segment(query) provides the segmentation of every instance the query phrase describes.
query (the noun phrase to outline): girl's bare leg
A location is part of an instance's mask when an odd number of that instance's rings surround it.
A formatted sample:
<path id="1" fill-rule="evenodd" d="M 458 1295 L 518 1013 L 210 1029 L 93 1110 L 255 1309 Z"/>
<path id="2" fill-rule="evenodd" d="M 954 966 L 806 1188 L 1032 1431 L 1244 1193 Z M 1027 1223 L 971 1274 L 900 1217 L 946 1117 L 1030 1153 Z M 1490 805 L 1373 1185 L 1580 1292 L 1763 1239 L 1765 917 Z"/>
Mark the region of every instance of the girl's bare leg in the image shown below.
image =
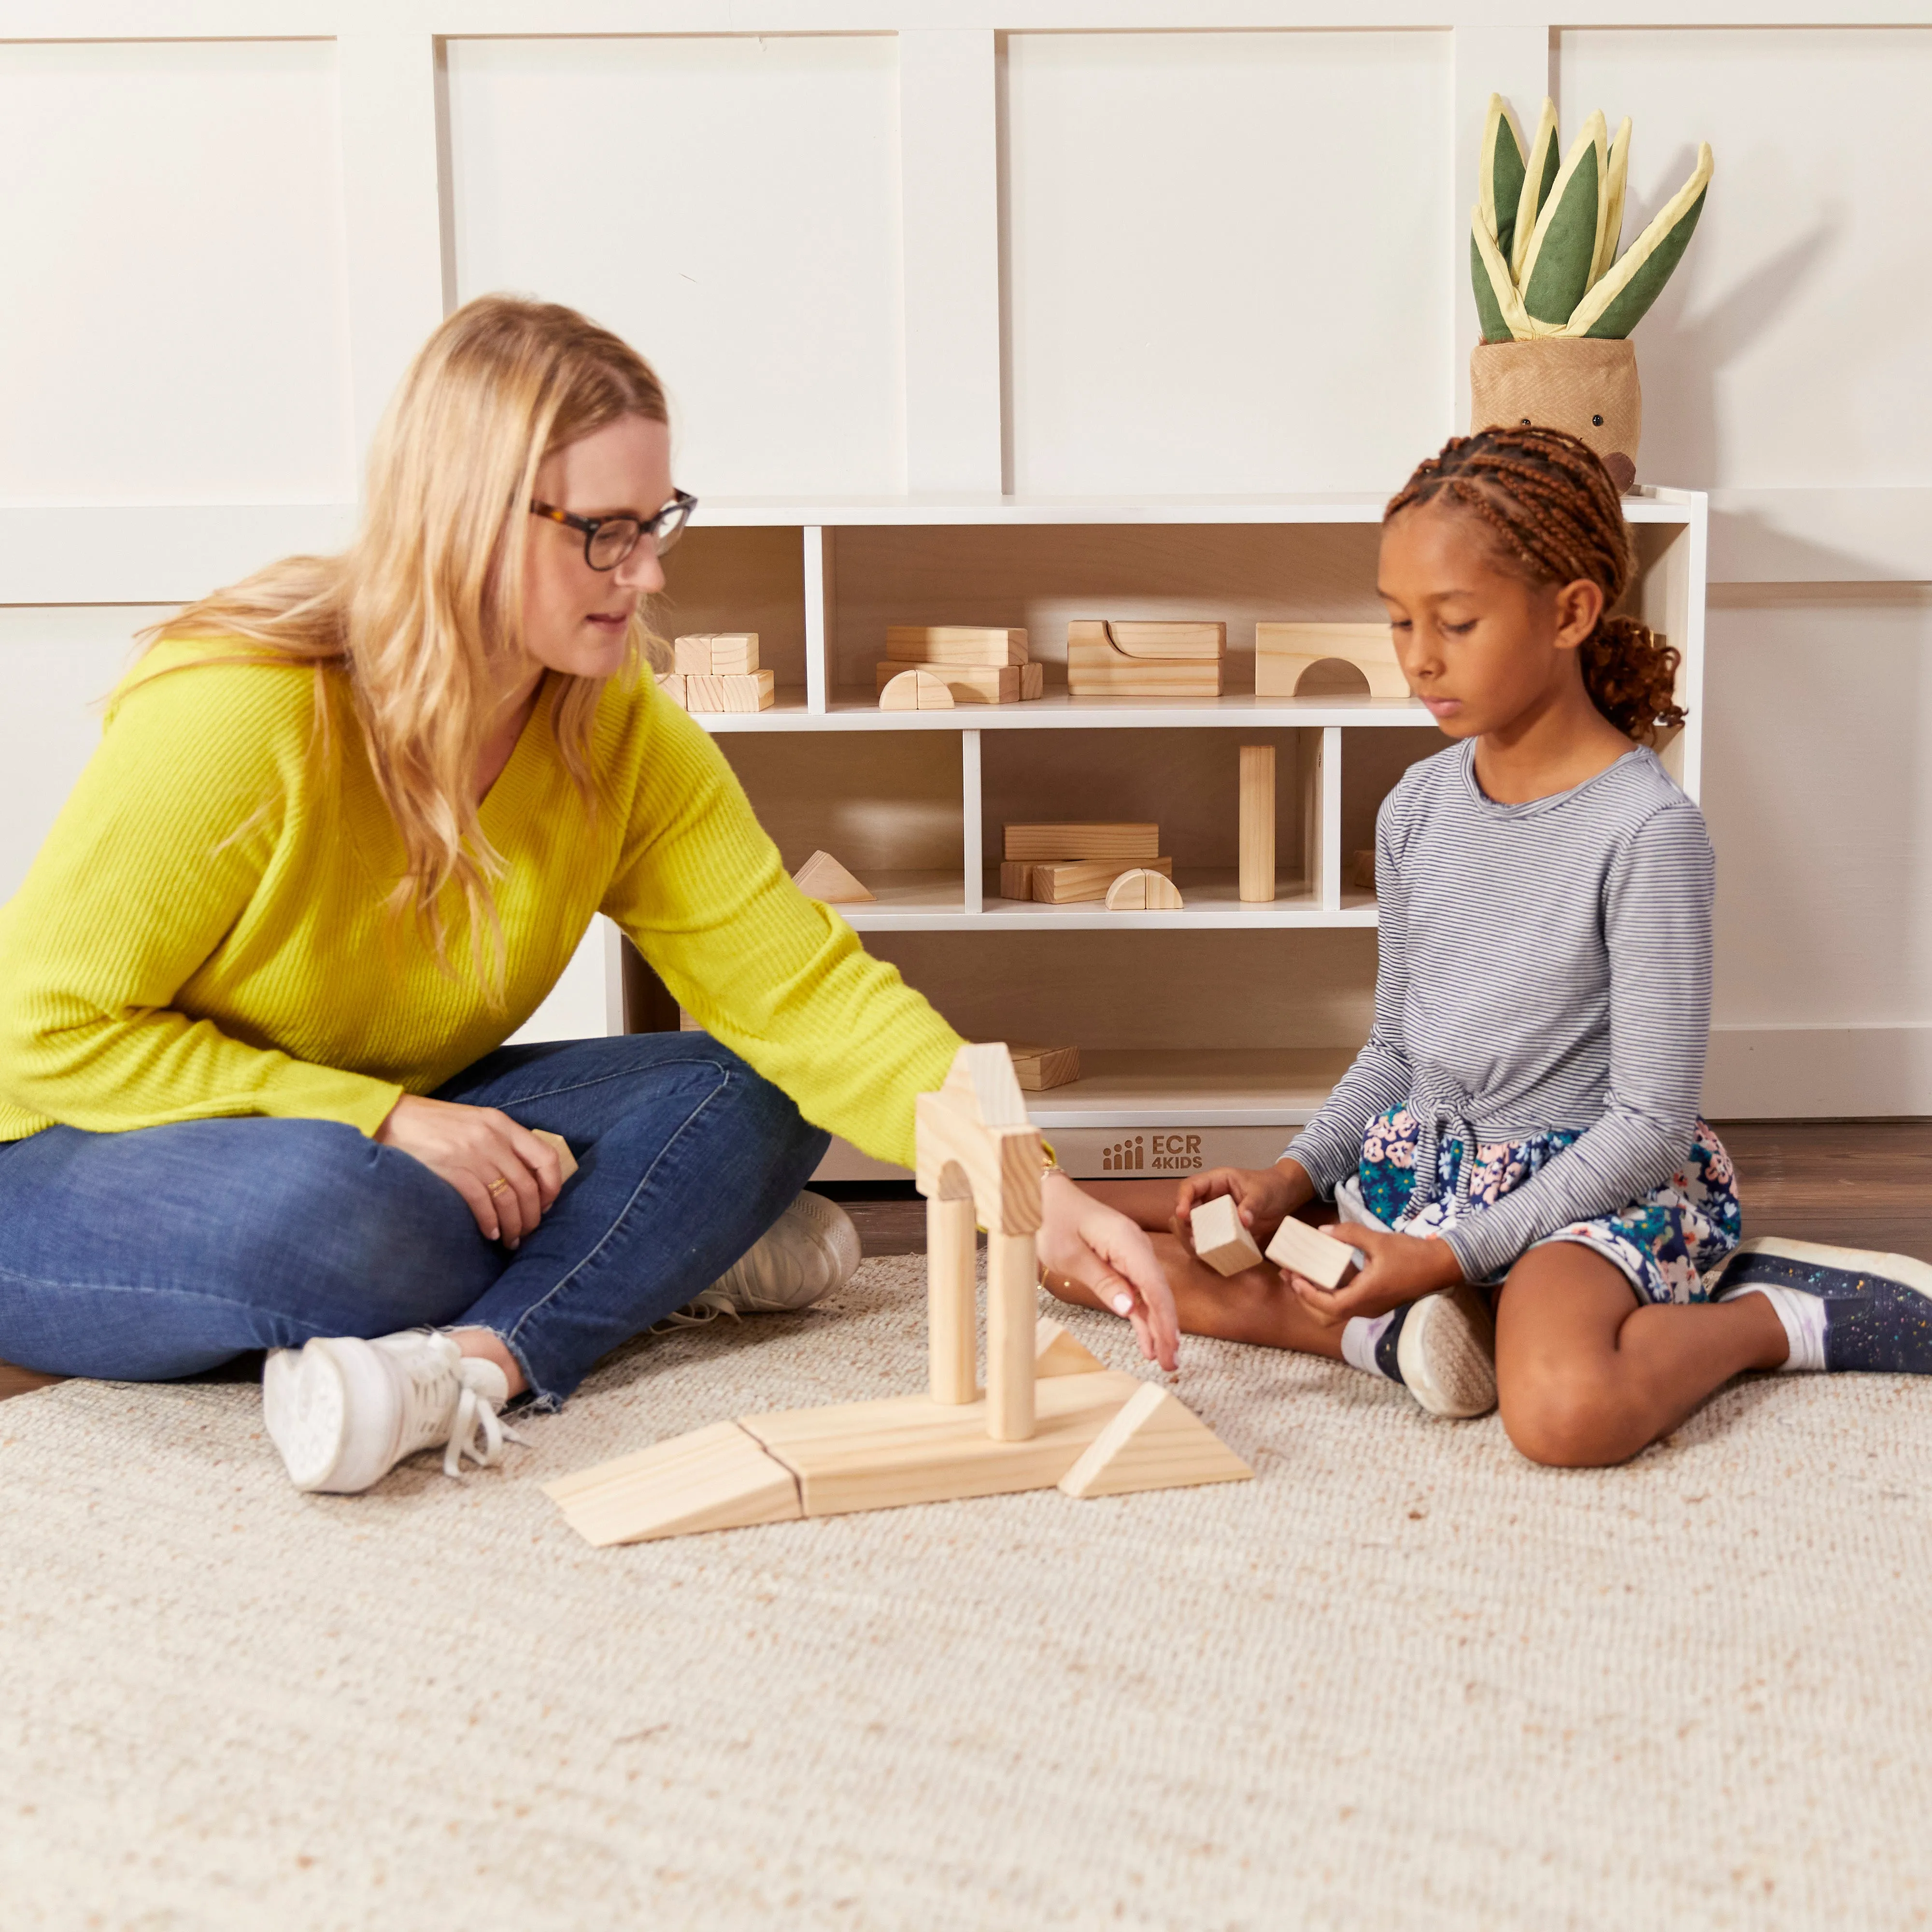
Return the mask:
<path id="1" fill-rule="evenodd" d="M 1626 1277 L 1601 1256 L 1576 1243 L 1562 1243 L 1531 1250 L 1509 1273 L 1497 1310 L 1496 1360 L 1501 1415 L 1513 1444 L 1529 1460 L 1557 1466 L 1601 1466 L 1624 1462 L 1677 1425 L 1725 1382 L 1745 1370 L 1775 1368 L 1786 1359 L 1788 1343 L 1771 1302 L 1756 1294 L 1725 1303 L 1666 1306 L 1638 1304 Z"/>
<path id="2" fill-rule="evenodd" d="M 1340 1360 L 1342 1326 L 1325 1326 L 1313 1319 L 1273 1265 L 1251 1268 L 1226 1278 L 1206 1267 L 1176 1237 L 1163 1231 L 1167 1223 L 1144 1221 L 1172 1289 L 1183 1332 L 1293 1350 Z M 1104 1310 L 1104 1303 L 1084 1284 L 1049 1270 L 1044 1283 L 1057 1299 Z M 1165 1187 L 1172 1210 L 1174 1183 L 1112 1183 L 1120 1187 Z"/>
<path id="3" fill-rule="evenodd" d="M 1076 1183 L 1082 1190 L 1116 1210 L 1145 1231 L 1168 1232 L 1176 1210 L 1180 1184 L 1178 1180 L 1144 1179 L 1126 1180 L 1089 1180 Z"/>

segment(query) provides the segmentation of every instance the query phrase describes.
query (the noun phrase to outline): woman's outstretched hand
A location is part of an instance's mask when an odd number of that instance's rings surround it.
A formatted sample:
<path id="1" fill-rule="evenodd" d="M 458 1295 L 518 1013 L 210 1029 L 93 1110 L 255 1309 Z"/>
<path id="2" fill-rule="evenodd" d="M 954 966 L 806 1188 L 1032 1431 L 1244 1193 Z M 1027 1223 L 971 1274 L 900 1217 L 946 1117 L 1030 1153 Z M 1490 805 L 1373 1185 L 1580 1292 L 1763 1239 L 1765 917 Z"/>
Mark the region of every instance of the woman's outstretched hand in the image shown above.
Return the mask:
<path id="1" fill-rule="evenodd" d="M 398 1102 L 374 1138 L 411 1155 L 460 1193 L 485 1238 L 514 1249 L 536 1227 L 562 1186 L 562 1166 L 556 1151 L 501 1111 L 405 1094 Z"/>
<path id="2" fill-rule="evenodd" d="M 1178 1319 L 1169 1283 L 1146 1234 L 1127 1218 L 1083 1191 L 1064 1174 L 1049 1172 L 1042 1180 L 1042 1222 L 1036 1241 L 1041 1264 L 1092 1288 L 1105 1305 L 1131 1322 L 1144 1355 L 1170 1372 L 1178 1367 Z"/>
<path id="3" fill-rule="evenodd" d="M 1240 1222 L 1264 1247 L 1283 1220 L 1315 1198 L 1315 1186 L 1298 1162 L 1285 1159 L 1268 1169 L 1247 1170 L 1226 1167 L 1210 1169 L 1183 1180 L 1178 1192 L 1172 1232 L 1192 1250 L 1191 1215 L 1194 1207 L 1222 1195 L 1233 1198 Z"/>
<path id="4" fill-rule="evenodd" d="M 1355 1316 L 1373 1318 L 1408 1302 L 1455 1286 L 1465 1280 L 1461 1267 L 1448 1244 L 1440 1239 L 1418 1238 L 1347 1224 L 1324 1231 L 1364 1253 L 1366 1262 L 1331 1292 L 1292 1271 L 1283 1270 L 1284 1277 L 1312 1317 L 1325 1326 L 1338 1325 Z"/>

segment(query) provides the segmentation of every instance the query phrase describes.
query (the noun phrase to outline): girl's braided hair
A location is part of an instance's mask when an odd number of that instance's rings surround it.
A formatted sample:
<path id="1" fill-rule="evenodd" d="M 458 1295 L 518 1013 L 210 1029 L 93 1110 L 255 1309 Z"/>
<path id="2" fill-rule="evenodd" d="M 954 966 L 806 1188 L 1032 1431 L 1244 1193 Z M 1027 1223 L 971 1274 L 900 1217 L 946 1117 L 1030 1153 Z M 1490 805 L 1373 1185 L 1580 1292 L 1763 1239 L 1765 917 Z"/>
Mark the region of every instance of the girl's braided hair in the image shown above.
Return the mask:
<path id="1" fill-rule="evenodd" d="M 1634 567 L 1630 542 L 1618 490 L 1594 452 L 1580 439 L 1552 428 L 1527 426 L 1493 428 L 1448 442 L 1437 456 L 1424 460 L 1386 507 L 1384 525 L 1408 509 L 1444 500 L 1482 519 L 1507 567 L 1534 585 L 1563 584 L 1587 578 L 1604 590 L 1604 614 L 1579 651 L 1585 686 L 1594 704 L 1617 728 L 1640 742 L 1649 743 L 1686 717 L 1673 697 L 1679 654 L 1634 616 L 1610 614 L 1626 589 Z"/>

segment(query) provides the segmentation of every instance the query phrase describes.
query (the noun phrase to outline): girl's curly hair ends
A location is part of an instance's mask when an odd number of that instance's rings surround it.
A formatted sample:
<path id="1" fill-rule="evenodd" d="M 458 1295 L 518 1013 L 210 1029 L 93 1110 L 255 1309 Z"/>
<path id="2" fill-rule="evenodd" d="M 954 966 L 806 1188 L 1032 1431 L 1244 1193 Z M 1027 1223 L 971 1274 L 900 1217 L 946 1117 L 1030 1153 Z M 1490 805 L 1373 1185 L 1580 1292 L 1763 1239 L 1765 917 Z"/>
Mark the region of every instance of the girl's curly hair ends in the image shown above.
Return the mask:
<path id="1" fill-rule="evenodd" d="M 1611 614 L 1630 580 L 1634 560 L 1619 494 L 1595 453 L 1580 440 L 1552 428 L 1497 427 L 1448 442 L 1437 456 L 1424 460 L 1386 507 L 1384 524 L 1411 508 L 1442 500 L 1482 519 L 1507 566 L 1535 586 L 1593 580 L 1604 592 L 1605 614 L 1580 649 L 1581 668 L 1589 698 L 1617 728 L 1640 742 L 1651 743 L 1686 717 L 1673 696 L 1680 654 L 1634 617 Z"/>

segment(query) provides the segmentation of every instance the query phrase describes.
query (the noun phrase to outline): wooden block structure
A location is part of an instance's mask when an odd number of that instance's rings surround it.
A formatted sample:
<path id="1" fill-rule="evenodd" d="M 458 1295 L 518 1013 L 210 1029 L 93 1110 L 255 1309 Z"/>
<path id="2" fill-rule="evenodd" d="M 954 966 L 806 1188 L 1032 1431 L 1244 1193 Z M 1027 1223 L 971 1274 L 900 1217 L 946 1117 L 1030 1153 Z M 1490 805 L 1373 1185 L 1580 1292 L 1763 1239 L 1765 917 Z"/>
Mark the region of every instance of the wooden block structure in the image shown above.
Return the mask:
<path id="1" fill-rule="evenodd" d="M 936 678 L 947 688 L 952 704 L 1015 703 L 1037 700 L 1044 695 L 1044 668 L 1030 660 L 1025 630 L 961 626 L 897 626 L 887 629 L 886 660 L 875 665 L 875 680 L 882 710 L 946 708 L 920 694 L 928 688 L 918 682 L 910 687 L 915 697 L 908 703 L 902 681 L 910 668 Z"/>
<path id="2" fill-rule="evenodd" d="M 1264 1252 L 1266 1258 L 1329 1290 L 1336 1287 L 1356 1259 L 1355 1250 L 1292 1216 L 1283 1220 Z"/>
<path id="3" fill-rule="evenodd" d="M 1275 898 L 1275 750 L 1272 746 L 1242 745 L 1238 752 L 1238 896 L 1242 902 L 1268 902 Z"/>
<path id="4" fill-rule="evenodd" d="M 1015 1042 L 1008 1044 L 1016 1076 L 1023 1092 L 1046 1091 L 1076 1082 L 1080 1078 L 1080 1052 L 1077 1046 L 1058 1048 Z"/>
<path id="5" fill-rule="evenodd" d="M 771 707 L 775 701 L 775 672 L 767 668 L 744 673 L 688 673 L 680 670 L 657 674 L 656 681 L 660 691 L 682 707 L 694 713 L 731 714 L 757 712 Z"/>
<path id="6" fill-rule="evenodd" d="M 807 896 L 827 904 L 874 902 L 875 896 L 833 856 L 821 849 L 815 850 L 794 875 L 794 881 Z"/>
<path id="7" fill-rule="evenodd" d="M 884 685 L 878 694 L 879 709 L 889 711 L 942 710 L 954 708 L 954 700 L 950 687 L 937 672 L 920 668 L 910 668 L 898 673 Z"/>
<path id="8" fill-rule="evenodd" d="M 1105 902 L 1109 910 L 1172 910 L 1183 908 L 1184 898 L 1164 871 L 1151 868 L 1136 868 L 1120 874 L 1107 888 Z"/>
<path id="9" fill-rule="evenodd" d="M 1394 648 L 1391 628 L 1387 622 L 1260 622 L 1256 626 L 1256 693 L 1258 697 L 1292 698 L 1300 694 L 1300 687 L 1310 670 L 1318 663 L 1336 659 L 1356 668 L 1366 679 L 1370 697 L 1407 698 L 1411 694 Z"/>
<path id="10" fill-rule="evenodd" d="M 1049 904 L 1079 903 L 1105 899 L 1117 880 L 1131 872 L 1144 872 L 1157 874 L 1165 880 L 1171 877 L 1172 860 L 1163 856 L 1137 864 L 1105 860 L 1034 864 L 1030 868 L 1031 897 L 1037 902 Z"/>
<path id="11" fill-rule="evenodd" d="M 1226 626 L 1219 622 L 1143 622 L 1076 619 L 1069 625 L 1067 651 L 1069 689 L 1072 697 L 1136 696 L 1167 700 L 1186 697 L 1218 698 L 1223 689 Z"/>
<path id="12" fill-rule="evenodd" d="M 744 1417 L 715 1424 L 544 1485 L 574 1528 L 597 1545 L 1064 1485 L 1082 1498 L 1250 1478 L 1253 1472 L 1163 1388 L 1105 1368 L 1057 1324 L 1036 1319 L 1034 1239 L 1042 1217 L 1042 1150 L 1004 1046 L 962 1047 L 942 1088 L 916 1100 L 916 1184 L 928 1203 L 928 1389 L 916 1395 Z M 988 1358 L 983 1395 L 974 1372 L 975 1221 L 988 1228 Z"/>
<path id="13" fill-rule="evenodd" d="M 1202 1262 L 1226 1277 L 1262 1264 L 1264 1257 L 1240 1216 L 1238 1206 L 1232 1196 L 1217 1196 L 1194 1207 L 1190 1214 L 1190 1232 L 1196 1255 Z"/>
<path id="14" fill-rule="evenodd" d="M 760 669 L 758 633 L 697 634 L 676 638 L 674 641 L 674 670 L 685 674 L 716 675 L 755 674 Z"/>

